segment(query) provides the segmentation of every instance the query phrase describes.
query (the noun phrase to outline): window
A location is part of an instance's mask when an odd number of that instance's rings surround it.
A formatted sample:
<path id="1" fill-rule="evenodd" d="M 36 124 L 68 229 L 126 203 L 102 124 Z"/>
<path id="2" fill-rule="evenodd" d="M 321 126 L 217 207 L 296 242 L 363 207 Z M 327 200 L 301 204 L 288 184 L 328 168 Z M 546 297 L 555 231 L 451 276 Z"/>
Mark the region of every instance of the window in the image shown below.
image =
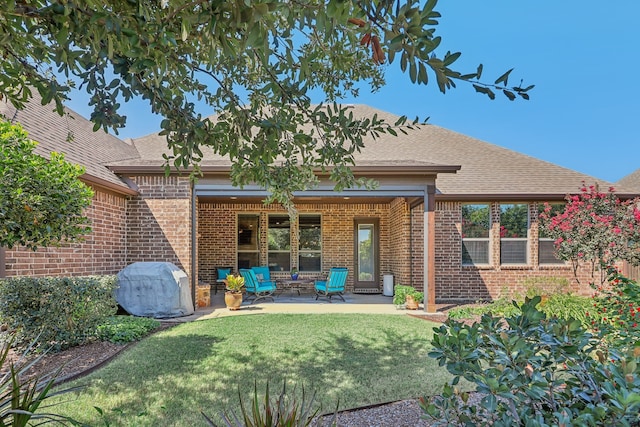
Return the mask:
<path id="1" fill-rule="evenodd" d="M 501 244 L 500 253 L 500 260 L 501 264 L 527 264 L 527 242 L 529 222 L 528 209 L 528 204 L 500 204 L 500 240 Z"/>
<path id="2" fill-rule="evenodd" d="M 320 215 L 301 215 L 298 220 L 299 222 L 299 256 L 298 265 L 299 271 L 312 271 L 317 272 L 322 270 L 321 255 L 321 219 Z"/>
<path id="3" fill-rule="evenodd" d="M 243 268 L 247 268 L 259 265 L 259 247 L 258 243 L 259 235 L 259 215 L 239 215 L 237 223 L 237 255 L 238 269 Z"/>
<path id="4" fill-rule="evenodd" d="M 268 245 L 268 265 L 270 270 L 275 271 L 290 271 L 291 267 L 290 255 L 291 251 L 291 242 L 290 221 L 288 215 L 270 215 L 268 221 L 268 229 L 267 233 Z"/>
<path id="5" fill-rule="evenodd" d="M 489 236 L 491 224 L 490 223 L 490 206 L 487 204 L 464 204 L 462 207 L 462 265 L 489 264 L 489 249 L 490 245 Z"/>
<path id="6" fill-rule="evenodd" d="M 555 243 L 545 232 L 544 226 L 543 228 L 539 219 L 538 224 L 539 243 L 538 244 L 538 264 L 564 264 L 564 261 L 558 258 L 555 253 Z M 552 217 L 560 213 L 564 212 L 565 207 L 564 203 L 554 203 L 549 205 L 552 209 L 547 213 Z M 540 214 L 544 212 L 546 206 L 542 203 L 538 203 L 538 217 L 540 219 Z"/>

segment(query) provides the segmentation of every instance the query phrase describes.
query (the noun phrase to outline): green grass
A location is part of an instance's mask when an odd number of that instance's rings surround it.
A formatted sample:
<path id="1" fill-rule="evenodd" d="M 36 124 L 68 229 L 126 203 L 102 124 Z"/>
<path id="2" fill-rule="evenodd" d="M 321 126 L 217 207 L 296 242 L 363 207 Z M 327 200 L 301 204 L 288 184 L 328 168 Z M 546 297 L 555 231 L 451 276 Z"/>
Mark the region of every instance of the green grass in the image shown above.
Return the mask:
<path id="1" fill-rule="evenodd" d="M 306 315 L 274 314 L 236 316 L 184 324 L 156 334 L 145 339 L 104 368 L 75 384 L 83 383 L 87 386 L 70 402 L 68 398 L 56 411 L 91 425 L 105 425 L 93 407 L 101 407 L 110 426 L 205 426 L 202 411 L 219 423 L 219 413 L 225 410 L 238 408 L 238 386 L 246 402 L 250 400 L 255 381 L 261 394 L 269 382 L 271 390 L 280 390 L 285 379 L 289 390 L 303 386 L 307 392 L 315 392 L 317 401 L 322 404 L 323 412 L 332 412 L 338 403 L 342 409 L 439 393 L 450 377 L 446 370 L 428 357 L 434 324 L 407 316 L 346 314 Z"/>

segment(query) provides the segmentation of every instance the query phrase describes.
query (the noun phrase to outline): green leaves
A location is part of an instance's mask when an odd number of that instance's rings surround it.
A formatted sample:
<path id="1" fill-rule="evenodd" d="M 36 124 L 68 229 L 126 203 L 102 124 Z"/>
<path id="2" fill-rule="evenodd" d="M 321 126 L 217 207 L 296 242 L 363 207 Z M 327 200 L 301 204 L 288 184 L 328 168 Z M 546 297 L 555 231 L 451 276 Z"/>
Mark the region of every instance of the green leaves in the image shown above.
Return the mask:
<path id="1" fill-rule="evenodd" d="M 432 343 L 435 349 L 430 353 L 455 376 L 452 385 L 462 376 L 473 383 L 483 396 L 480 405 L 467 405 L 465 395 L 452 386 L 446 387 L 442 394 L 429 401 L 425 398 L 421 400 L 421 407 L 436 425 L 493 425 L 497 426 L 530 425 L 535 426 L 556 425 L 560 419 L 566 425 L 634 425 L 638 423 L 640 382 L 640 348 L 614 347 L 595 351 L 611 331 L 602 331 L 598 337 L 586 329 L 576 320 L 549 319 L 536 307 L 540 302 L 540 296 L 516 305 L 519 313 L 505 318 L 486 315 L 480 321 L 470 325 L 451 320 L 436 330 Z M 609 351 L 614 360 L 605 357 L 603 351 Z"/>
<path id="2" fill-rule="evenodd" d="M 84 209 L 90 205 L 93 194 L 91 189 L 77 179 L 85 169 L 66 162 L 63 155 L 52 152 L 49 161 L 33 152 L 36 144 L 30 140 L 20 126 L 0 120 L 0 246 L 11 248 L 15 245 L 25 246 L 34 250 L 38 248 L 79 240 L 90 231 L 89 220 L 84 215 Z"/>
<path id="3" fill-rule="evenodd" d="M 151 111 L 164 117 L 162 131 L 173 154 L 166 159 L 166 167 L 192 168 L 195 178 L 206 147 L 235 161 L 232 179 L 238 186 L 253 183 L 274 191 L 279 200 L 289 205 L 292 189 L 307 188 L 316 184 L 312 169 L 333 169 L 339 188 L 359 184 L 341 167 L 353 165 L 353 154 L 363 146 L 364 126 L 375 136 L 383 132 L 395 134 L 402 129 L 362 118 L 345 119 L 342 115 L 322 114 L 311 106 L 310 93 L 327 106 L 348 97 L 357 97 L 362 89 L 379 90 L 385 83 L 385 68 L 379 66 L 385 56 L 407 73 L 410 80 L 419 85 L 436 84 L 442 93 L 456 86 L 457 81 L 471 82 L 477 90 L 493 99 L 498 91 L 509 99 L 528 99 L 529 87 L 506 87 L 510 70 L 491 84 L 481 83 L 481 65 L 475 73 L 462 74 L 454 68 L 460 52 L 438 54 L 442 39 L 435 33 L 440 15 L 435 9 L 437 1 L 374 2 L 312 1 L 292 3 L 278 0 L 198 2 L 178 0 L 168 2 L 95 0 L 50 5 L 46 0 L 28 2 L 0 2 L 0 55 L 3 59 L 0 80 L 0 96 L 22 108 L 34 88 L 47 101 L 54 101 L 60 114 L 70 86 L 57 80 L 56 75 L 75 81 L 89 94 L 94 129 L 119 130 L 128 119 L 119 113 L 120 104 L 135 97 L 147 100 Z M 260 127 L 266 121 L 280 124 L 272 128 Z M 207 106 L 201 112 L 195 108 L 196 100 Z M 214 123 L 205 116 L 214 113 L 219 115 Z M 291 176 L 277 172 L 282 166 Z"/>

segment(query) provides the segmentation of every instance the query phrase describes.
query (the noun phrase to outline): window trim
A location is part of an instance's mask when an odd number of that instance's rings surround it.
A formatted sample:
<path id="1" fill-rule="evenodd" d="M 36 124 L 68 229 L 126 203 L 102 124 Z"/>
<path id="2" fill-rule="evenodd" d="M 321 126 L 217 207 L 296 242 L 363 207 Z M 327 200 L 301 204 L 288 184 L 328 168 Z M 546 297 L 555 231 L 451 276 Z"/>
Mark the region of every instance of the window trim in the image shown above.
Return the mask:
<path id="1" fill-rule="evenodd" d="M 267 213 L 267 229 L 266 235 L 267 241 L 265 246 L 267 266 L 271 268 L 270 261 L 270 254 L 289 254 L 289 270 L 281 270 L 284 271 L 289 271 L 292 267 L 292 241 L 293 237 L 291 231 L 291 222 L 288 227 L 289 233 L 289 250 L 273 250 L 269 248 L 269 234 L 271 222 L 271 218 L 279 217 L 282 218 L 286 218 L 286 220 L 290 221 L 289 216 L 285 214 L 277 213 Z"/>
<path id="2" fill-rule="evenodd" d="M 539 202 L 537 207 L 538 223 L 538 265 L 544 267 L 565 266 L 567 265 L 567 261 L 559 259 L 554 256 L 554 258 L 558 261 L 554 262 L 541 262 L 540 250 L 541 246 L 540 242 L 554 242 L 553 238 L 547 237 L 540 237 L 542 229 L 540 219 L 540 215 L 544 208 L 545 202 L 541 202 Z M 563 211 L 566 206 L 566 202 L 546 202 L 550 205 L 562 205 Z"/>
<path id="3" fill-rule="evenodd" d="M 304 270 L 305 273 L 315 273 L 322 272 L 323 262 L 323 231 L 322 222 L 323 216 L 319 213 L 305 213 L 298 215 L 297 226 L 297 232 L 296 236 L 297 240 L 296 244 L 298 253 L 297 254 L 297 262 L 296 266 L 300 272 L 300 268 L 301 262 L 300 262 L 302 254 L 319 254 L 320 260 L 320 270 Z M 300 234 L 301 236 L 300 219 L 302 217 L 318 217 L 318 223 L 320 230 L 320 249 L 316 249 L 312 250 L 307 249 L 303 250 L 300 245 Z"/>
<path id="4" fill-rule="evenodd" d="M 482 203 L 461 203 L 461 230 L 460 228 L 461 235 L 460 258 L 461 266 L 466 267 L 485 267 L 492 266 L 492 227 L 493 223 L 492 218 L 492 202 L 486 202 Z M 465 205 L 486 206 L 488 210 L 488 237 L 475 237 L 471 238 L 463 237 L 463 227 L 462 223 L 464 219 L 462 210 Z M 463 258 L 464 244 L 465 241 L 487 241 L 487 263 L 483 263 L 465 262 Z"/>
<path id="5" fill-rule="evenodd" d="M 530 266 L 532 254 L 531 253 L 531 202 L 498 202 L 500 217 L 499 225 L 502 226 L 502 205 L 509 205 L 513 206 L 520 205 L 524 205 L 526 208 L 527 219 L 526 230 L 526 237 L 519 237 L 515 238 L 511 237 L 500 237 L 499 262 L 501 266 L 511 267 L 512 266 Z M 502 260 L 502 241 L 516 242 L 515 241 L 525 241 L 525 262 L 503 263 Z"/>
<path id="6" fill-rule="evenodd" d="M 239 267 L 239 254 L 243 253 L 252 254 L 256 254 L 256 258 L 259 265 L 260 261 L 260 250 L 261 246 L 260 241 L 260 214 L 251 212 L 237 212 L 236 217 L 236 233 L 235 237 L 236 251 L 236 259 L 235 264 L 237 270 Z M 239 249 L 239 243 L 238 234 L 240 222 L 241 217 L 251 218 L 255 218 L 257 226 L 256 234 L 256 249 Z"/>

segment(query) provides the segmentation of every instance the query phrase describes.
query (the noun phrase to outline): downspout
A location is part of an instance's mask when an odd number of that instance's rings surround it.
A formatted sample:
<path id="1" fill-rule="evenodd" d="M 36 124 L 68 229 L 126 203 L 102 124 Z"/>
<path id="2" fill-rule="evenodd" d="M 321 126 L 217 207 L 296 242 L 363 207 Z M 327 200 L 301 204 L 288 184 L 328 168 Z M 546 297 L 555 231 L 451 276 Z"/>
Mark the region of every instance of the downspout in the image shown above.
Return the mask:
<path id="1" fill-rule="evenodd" d="M 196 269 L 196 199 L 194 187 L 194 183 L 192 180 L 191 183 L 191 240 L 191 291 L 194 310 L 196 307 L 197 302 L 196 299 L 196 288 L 197 284 Z"/>

